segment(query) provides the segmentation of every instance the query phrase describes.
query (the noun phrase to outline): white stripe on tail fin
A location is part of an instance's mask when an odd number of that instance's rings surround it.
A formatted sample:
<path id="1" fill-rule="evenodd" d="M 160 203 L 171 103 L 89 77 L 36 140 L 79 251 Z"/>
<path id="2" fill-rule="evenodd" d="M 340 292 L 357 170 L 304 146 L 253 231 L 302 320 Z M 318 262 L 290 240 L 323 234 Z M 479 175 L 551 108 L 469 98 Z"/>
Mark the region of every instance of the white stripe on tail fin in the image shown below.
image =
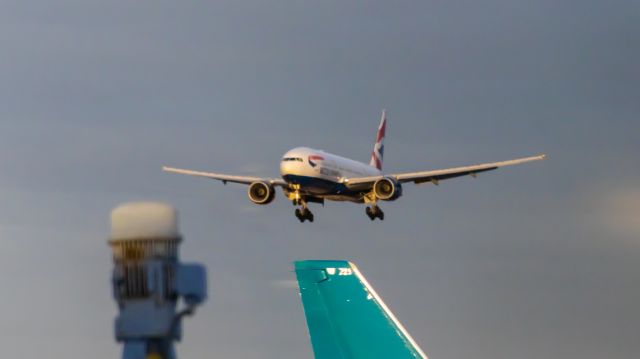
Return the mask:
<path id="1" fill-rule="evenodd" d="M 384 153 L 384 146 L 383 142 L 385 137 L 386 127 L 386 110 L 383 110 L 380 124 L 377 132 L 376 141 L 373 149 L 371 158 L 370 162 L 370 166 L 377 168 L 378 170 L 382 170 L 383 159 Z"/>

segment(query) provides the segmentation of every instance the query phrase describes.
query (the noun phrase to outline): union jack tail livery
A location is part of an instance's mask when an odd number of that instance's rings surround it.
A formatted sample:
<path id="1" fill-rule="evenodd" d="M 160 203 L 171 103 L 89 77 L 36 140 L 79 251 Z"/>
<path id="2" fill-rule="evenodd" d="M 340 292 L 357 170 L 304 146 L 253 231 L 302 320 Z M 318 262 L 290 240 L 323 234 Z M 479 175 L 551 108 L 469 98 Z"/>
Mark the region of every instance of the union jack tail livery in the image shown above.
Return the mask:
<path id="1" fill-rule="evenodd" d="M 376 138 L 376 142 L 373 149 L 371 158 L 370 162 L 370 166 L 377 168 L 378 170 L 382 169 L 383 158 L 384 152 L 384 142 L 386 127 L 386 110 L 383 110 L 380 124 L 378 129 Z"/>

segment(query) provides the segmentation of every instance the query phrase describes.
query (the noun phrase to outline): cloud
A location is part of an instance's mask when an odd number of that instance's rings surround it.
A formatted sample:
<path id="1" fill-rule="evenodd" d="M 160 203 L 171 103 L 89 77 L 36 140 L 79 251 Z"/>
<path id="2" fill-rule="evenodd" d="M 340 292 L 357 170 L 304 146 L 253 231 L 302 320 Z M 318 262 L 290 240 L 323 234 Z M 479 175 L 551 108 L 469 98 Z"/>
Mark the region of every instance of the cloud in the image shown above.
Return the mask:
<path id="1" fill-rule="evenodd" d="M 242 206 L 240 209 L 241 212 L 249 213 L 250 212 L 255 212 L 259 210 L 260 209 L 257 205 L 249 203 Z"/>
<path id="2" fill-rule="evenodd" d="M 598 208 L 597 212 L 599 222 L 609 231 L 625 236 L 634 236 L 640 238 L 640 185 L 630 188 L 618 188 L 606 193 L 597 204 Z"/>

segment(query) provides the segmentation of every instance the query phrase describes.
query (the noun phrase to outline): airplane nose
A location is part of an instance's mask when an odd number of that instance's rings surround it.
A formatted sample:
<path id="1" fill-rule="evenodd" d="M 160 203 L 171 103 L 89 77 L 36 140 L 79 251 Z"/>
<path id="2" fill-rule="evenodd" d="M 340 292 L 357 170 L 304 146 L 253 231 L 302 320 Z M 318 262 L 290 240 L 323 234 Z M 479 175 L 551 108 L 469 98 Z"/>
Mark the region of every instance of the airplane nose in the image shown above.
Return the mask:
<path id="1" fill-rule="evenodd" d="M 280 165 L 280 172 L 281 176 L 283 176 L 287 174 L 291 174 L 292 170 L 292 162 L 290 161 L 282 161 Z"/>
<path id="2" fill-rule="evenodd" d="M 299 173 L 297 172 L 300 172 L 300 168 L 301 162 L 291 161 L 282 161 L 280 165 L 280 172 L 281 176 L 294 174 L 294 175 Z"/>

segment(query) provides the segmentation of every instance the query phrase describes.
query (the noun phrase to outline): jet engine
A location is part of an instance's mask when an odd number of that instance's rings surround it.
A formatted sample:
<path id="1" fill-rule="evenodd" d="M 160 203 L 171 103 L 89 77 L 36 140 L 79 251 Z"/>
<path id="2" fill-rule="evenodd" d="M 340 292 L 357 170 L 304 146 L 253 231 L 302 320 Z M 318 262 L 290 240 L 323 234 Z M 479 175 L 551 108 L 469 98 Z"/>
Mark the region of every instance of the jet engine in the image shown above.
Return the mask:
<path id="1" fill-rule="evenodd" d="M 254 182 L 249 186 L 248 191 L 248 195 L 250 200 L 254 203 L 260 205 L 265 205 L 270 203 L 274 200 L 275 194 L 275 190 L 273 186 L 267 183 L 263 182 Z"/>
<path id="2" fill-rule="evenodd" d="M 398 199 L 402 194 L 402 187 L 400 183 L 390 178 L 386 177 L 376 181 L 373 186 L 373 191 L 376 198 L 387 201 L 392 201 Z"/>

